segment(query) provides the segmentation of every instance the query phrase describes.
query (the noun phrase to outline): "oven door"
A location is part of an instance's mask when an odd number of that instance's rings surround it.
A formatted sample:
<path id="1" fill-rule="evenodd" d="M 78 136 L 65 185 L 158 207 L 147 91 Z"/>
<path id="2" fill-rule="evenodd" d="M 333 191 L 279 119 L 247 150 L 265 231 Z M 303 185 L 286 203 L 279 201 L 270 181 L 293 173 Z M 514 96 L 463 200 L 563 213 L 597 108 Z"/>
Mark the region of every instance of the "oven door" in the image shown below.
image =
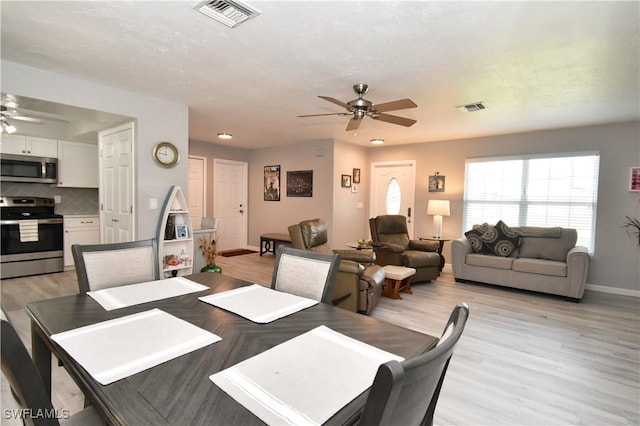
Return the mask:
<path id="1" fill-rule="evenodd" d="M 54 254 L 46 252 L 58 252 L 63 250 L 63 218 L 44 218 L 42 219 L 37 219 L 37 235 L 35 232 L 35 228 L 31 226 L 33 232 L 27 232 L 28 226 L 21 227 L 20 223 L 23 220 L 4 220 L 0 221 L 1 238 L 1 248 L 2 262 L 32 258 L 34 254 Z M 34 224 L 35 221 L 29 220 L 30 224 Z"/>

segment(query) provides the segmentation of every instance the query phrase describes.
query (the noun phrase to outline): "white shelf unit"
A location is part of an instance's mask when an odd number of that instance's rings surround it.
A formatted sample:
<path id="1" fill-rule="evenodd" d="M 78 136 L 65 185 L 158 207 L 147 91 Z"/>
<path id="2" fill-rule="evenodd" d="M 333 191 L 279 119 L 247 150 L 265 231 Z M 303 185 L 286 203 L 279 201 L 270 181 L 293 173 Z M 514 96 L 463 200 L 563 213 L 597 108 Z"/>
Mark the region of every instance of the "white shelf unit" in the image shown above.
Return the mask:
<path id="1" fill-rule="evenodd" d="M 192 273 L 194 253 L 193 232 L 190 215 L 187 202 L 183 193 L 179 186 L 172 186 L 164 203 L 157 233 L 160 277 L 162 279 L 178 276 L 188 275 Z M 177 235 L 176 226 L 181 226 L 185 232 L 184 235 Z M 172 261 L 178 263 L 173 265 Z"/>

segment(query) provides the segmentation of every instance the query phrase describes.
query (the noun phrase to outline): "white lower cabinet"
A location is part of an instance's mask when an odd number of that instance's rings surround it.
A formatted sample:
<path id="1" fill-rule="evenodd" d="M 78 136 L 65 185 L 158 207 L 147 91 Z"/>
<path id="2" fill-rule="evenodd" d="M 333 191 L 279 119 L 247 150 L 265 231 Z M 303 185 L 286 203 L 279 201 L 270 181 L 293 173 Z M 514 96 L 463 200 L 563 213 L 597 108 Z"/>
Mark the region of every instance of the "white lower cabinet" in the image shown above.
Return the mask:
<path id="1" fill-rule="evenodd" d="M 65 269 L 74 269 L 75 266 L 71 249 L 72 245 L 77 244 L 85 245 L 88 244 L 100 244 L 100 238 L 99 216 L 83 215 L 64 215 L 64 263 Z"/>

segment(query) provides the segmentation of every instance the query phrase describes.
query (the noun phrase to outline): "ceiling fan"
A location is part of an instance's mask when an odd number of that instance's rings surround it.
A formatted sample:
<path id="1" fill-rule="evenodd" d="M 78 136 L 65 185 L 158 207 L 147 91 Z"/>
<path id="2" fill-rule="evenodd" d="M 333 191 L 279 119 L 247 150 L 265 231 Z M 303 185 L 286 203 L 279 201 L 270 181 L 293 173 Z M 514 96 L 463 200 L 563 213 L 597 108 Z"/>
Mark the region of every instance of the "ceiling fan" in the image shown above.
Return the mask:
<path id="1" fill-rule="evenodd" d="M 385 112 L 418 107 L 415 103 L 409 99 L 404 99 L 378 104 L 374 104 L 370 101 L 363 98 L 363 95 L 367 93 L 369 86 L 363 83 L 353 85 L 353 90 L 358 94 L 358 98 L 345 103 L 334 98 L 326 96 L 317 96 L 320 98 L 343 107 L 348 111 L 346 112 L 305 115 L 300 115 L 297 117 L 309 117 L 335 115 L 344 116 L 353 115 L 345 130 L 348 131 L 354 131 L 358 129 L 363 118 L 367 116 L 373 119 L 407 127 L 411 126 L 418 121 L 411 119 L 388 114 Z"/>

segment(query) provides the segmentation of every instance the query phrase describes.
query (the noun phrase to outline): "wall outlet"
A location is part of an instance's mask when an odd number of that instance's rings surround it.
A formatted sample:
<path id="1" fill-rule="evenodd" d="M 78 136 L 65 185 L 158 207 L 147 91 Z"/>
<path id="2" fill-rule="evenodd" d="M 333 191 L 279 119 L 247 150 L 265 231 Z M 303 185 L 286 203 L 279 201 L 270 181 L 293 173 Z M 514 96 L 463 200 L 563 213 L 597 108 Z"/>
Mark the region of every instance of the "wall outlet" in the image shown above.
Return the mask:
<path id="1" fill-rule="evenodd" d="M 149 201 L 149 208 L 152 210 L 154 210 L 158 208 L 158 204 L 157 201 L 159 201 L 155 198 L 151 198 Z"/>
<path id="2" fill-rule="evenodd" d="M 61 203 L 61 196 L 59 195 L 54 195 L 54 203 L 57 204 Z"/>

